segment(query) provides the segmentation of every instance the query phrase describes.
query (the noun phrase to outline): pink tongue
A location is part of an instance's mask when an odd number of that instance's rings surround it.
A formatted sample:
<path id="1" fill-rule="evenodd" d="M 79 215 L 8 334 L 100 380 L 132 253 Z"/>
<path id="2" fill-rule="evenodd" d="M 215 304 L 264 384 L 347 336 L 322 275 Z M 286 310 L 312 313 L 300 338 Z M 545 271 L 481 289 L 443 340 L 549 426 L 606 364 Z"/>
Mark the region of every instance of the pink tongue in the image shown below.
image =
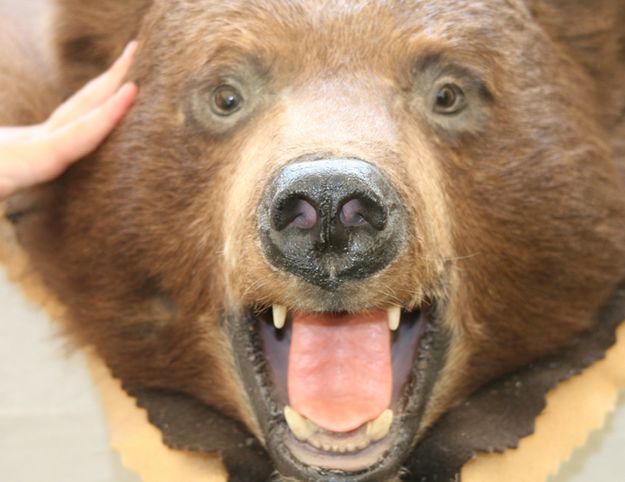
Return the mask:
<path id="1" fill-rule="evenodd" d="M 288 384 L 289 406 L 322 428 L 334 432 L 345 432 L 354 430 L 369 421 L 375 419 L 390 405 L 392 390 L 392 379 L 390 345 L 390 335 L 386 311 L 374 311 L 354 314 L 292 313 L 293 326 L 288 366 Z"/>

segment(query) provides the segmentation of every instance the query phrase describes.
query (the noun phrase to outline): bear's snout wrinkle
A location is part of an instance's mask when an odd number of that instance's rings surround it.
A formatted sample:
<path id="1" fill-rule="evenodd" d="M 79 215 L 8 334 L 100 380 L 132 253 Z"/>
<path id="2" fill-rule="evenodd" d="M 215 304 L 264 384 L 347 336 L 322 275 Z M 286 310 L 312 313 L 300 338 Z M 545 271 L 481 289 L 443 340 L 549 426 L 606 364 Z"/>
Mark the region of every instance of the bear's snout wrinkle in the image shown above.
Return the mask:
<path id="1" fill-rule="evenodd" d="M 379 169 L 372 164 L 358 159 L 324 159 L 291 163 L 282 169 L 266 188 L 258 210 L 258 222 L 259 234 L 266 259 L 274 266 L 297 276 L 326 290 L 332 290 L 346 280 L 363 279 L 385 268 L 394 260 L 404 244 L 407 227 L 407 217 L 405 207 L 393 185 Z"/>

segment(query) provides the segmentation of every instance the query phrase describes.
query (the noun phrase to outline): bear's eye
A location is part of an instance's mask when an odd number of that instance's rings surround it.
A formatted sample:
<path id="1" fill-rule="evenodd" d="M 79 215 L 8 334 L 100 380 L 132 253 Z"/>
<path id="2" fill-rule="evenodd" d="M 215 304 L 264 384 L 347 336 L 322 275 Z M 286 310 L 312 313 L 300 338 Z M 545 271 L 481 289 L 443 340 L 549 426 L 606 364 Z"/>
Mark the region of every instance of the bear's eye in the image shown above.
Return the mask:
<path id="1" fill-rule="evenodd" d="M 464 92 L 456 84 L 445 84 L 440 88 L 436 94 L 434 105 L 434 111 L 437 113 L 447 115 L 458 113 L 465 107 L 465 99 Z"/>
<path id="2" fill-rule="evenodd" d="M 241 93 L 234 87 L 229 85 L 221 85 L 213 92 L 211 102 L 211 108 L 214 113 L 220 116 L 227 116 L 233 114 L 239 110 L 242 104 L 243 100 Z"/>

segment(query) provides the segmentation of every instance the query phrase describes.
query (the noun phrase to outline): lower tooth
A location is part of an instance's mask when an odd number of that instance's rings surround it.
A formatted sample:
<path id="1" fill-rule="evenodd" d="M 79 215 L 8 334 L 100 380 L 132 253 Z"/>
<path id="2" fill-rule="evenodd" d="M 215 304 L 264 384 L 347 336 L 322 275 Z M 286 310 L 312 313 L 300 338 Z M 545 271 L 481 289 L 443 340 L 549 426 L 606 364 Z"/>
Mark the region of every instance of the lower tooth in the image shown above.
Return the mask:
<path id="1" fill-rule="evenodd" d="M 362 450 L 369 446 L 369 442 L 363 442 L 359 444 L 354 448 L 357 450 Z"/>
<path id="2" fill-rule="evenodd" d="M 387 409 L 375 420 L 368 423 L 366 433 L 368 437 L 371 441 L 378 441 L 382 439 L 389 433 L 393 420 L 393 410 Z"/>
<path id="3" fill-rule="evenodd" d="M 287 405 L 284 409 L 284 416 L 287 423 L 292 432 L 299 441 L 307 441 L 311 436 L 317 432 L 317 427 L 311 422 Z"/>
<path id="4" fill-rule="evenodd" d="M 394 416 L 393 411 L 389 409 L 385 410 L 378 418 L 368 423 L 366 427 L 366 440 L 363 440 L 359 443 L 350 443 L 346 445 L 334 445 L 327 443 L 322 443 L 313 437 L 319 430 L 317 426 L 289 406 L 284 407 L 284 417 L 291 431 L 296 438 L 301 441 L 310 443 L 315 448 L 328 452 L 342 453 L 353 452 L 364 449 L 372 442 L 376 442 L 387 436 L 390 430 Z"/>

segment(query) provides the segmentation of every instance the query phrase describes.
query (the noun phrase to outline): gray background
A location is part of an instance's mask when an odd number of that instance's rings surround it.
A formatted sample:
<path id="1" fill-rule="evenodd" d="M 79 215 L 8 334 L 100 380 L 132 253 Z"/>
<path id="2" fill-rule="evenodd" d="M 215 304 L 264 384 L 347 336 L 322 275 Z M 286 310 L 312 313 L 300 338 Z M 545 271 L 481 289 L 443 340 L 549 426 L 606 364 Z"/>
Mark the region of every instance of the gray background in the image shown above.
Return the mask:
<path id="1" fill-rule="evenodd" d="M 53 325 L 40 310 L 24 301 L 18 289 L 6 281 L 4 273 L 0 273 L 0 482 L 139 482 L 138 478 L 123 469 L 116 454 L 109 448 L 102 411 L 80 354 L 68 355 L 63 338 L 58 335 Z M 625 396 L 621 396 L 620 410 L 610 418 L 606 428 L 592 436 L 588 446 L 576 452 L 571 462 L 567 463 L 562 473 L 549 482 L 625 482 Z"/>

